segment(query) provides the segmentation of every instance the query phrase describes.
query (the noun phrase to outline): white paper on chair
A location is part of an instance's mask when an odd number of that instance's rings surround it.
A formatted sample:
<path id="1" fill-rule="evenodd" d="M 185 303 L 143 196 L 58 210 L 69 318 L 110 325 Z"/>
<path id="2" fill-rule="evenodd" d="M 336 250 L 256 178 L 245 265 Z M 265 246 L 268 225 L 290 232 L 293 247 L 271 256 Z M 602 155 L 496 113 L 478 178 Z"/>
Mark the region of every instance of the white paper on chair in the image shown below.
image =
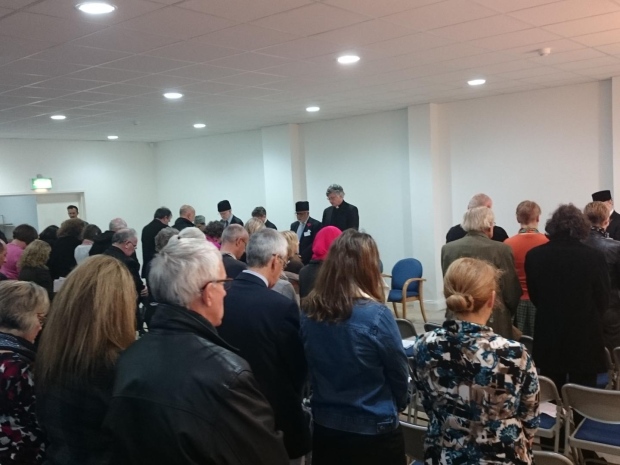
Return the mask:
<path id="1" fill-rule="evenodd" d="M 546 414 L 553 418 L 556 418 L 557 414 L 557 407 L 556 405 L 549 402 L 544 402 L 539 404 L 539 410 L 540 414 Z"/>
<path id="2" fill-rule="evenodd" d="M 407 349 L 413 346 L 415 342 L 415 340 L 413 339 L 404 339 L 402 340 L 403 348 L 406 349 Z"/>

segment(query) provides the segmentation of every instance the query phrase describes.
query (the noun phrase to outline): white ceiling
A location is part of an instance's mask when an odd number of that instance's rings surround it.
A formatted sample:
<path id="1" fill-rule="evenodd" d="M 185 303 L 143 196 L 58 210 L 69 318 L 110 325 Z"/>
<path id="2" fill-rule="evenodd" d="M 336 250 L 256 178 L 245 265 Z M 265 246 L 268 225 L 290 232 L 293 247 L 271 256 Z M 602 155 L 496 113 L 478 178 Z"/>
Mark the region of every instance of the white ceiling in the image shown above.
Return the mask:
<path id="1" fill-rule="evenodd" d="M 74 7 L 78 0 L 1 0 L 0 5 L 0 138 L 103 140 L 111 133 L 130 141 L 161 141 L 252 129 L 286 123 L 300 123 L 402 108 L 417 103 L 442 102 L 606 79 L 620 74 L 620 0 L 116 0 L 117 11 L 104 17 L 85 16 Z M 359 63 L 347 66 L 336 63 L 337 56 L 350 51 L 362 57 Z M 161 94 L 172 89 L 186 95 L 180 101 L 166 101 Z M 488 84 L 477 88 L 468 87 L 466 80 L 485 76 Z M 311 114 L 304 111 L 308 105 L 319 105 L 322 111 Z M 68 116 L 65 121 L 52 121 L 48 116 L 58 113 Z M 551 47 L 550 56 L 539 56 L 537 49 Z M 191 126 L 198 121 L 208 125 L 199 131 Z"/>

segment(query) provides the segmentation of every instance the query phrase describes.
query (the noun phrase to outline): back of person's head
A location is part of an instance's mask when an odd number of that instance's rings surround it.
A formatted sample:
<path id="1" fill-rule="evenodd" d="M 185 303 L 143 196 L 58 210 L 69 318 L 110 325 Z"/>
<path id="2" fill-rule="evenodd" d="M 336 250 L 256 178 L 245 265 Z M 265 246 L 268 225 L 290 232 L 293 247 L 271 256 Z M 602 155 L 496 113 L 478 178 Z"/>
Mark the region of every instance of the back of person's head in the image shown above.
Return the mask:
<path id="1" fill-rule="evenodd" d="M 19 259 L 17 266 L 18 270 L 29 267 L 36 268 L 40 268 L 45 267 L 50 255 L 51 247 L 47 242 L 37 239 L 27 246 Z"/>
<path id="2" fill-rule="evenodd" d="M 562 204 L 553 213 L 550 219 L 547 221 L 545 229 L 550 240 L 562 238 L 570 238 L 578 240 L 583 240 L 589 236 L 590 224 L 586 216 L 576 207 L 572 204 Z"/>
<path id="3" fill-rule="evenodd" d="M 195 214 L 195 210 L 192 206 L 188 205 L 182 205 L 179 210 L 179 216 L 182 217 L 187 218 L 191 217 Z"/>
<path id="4" fill-rule="evenodd" d="M 265 208 L 261 206 L 255 207 L 251 214 L 251 217 L 256 218 L 266 218 L 267 213 Z"/>
<path id="5" fill-rule="evenodd" d="M 13 238 L 21 241 L 27 244 L 29 244 L 38 238 L 38 234 L 36 230 L 33 226 L 26 224 L 20 224 L 14 229 L 12 234 Z"/>
<path id="6" fill-rule="evenodd" d="M 131 240 L 137 237 L 137 233 L 135 229 L 127 228 L 116 231 L 112 237 L 112 244 L 120 244 Z"/>
<path id="7" fill-rule="evenodd" d="M 259 231 L 265 228 L 265 224 L 260 219 L 256 218 L 250 218 L 245 224 L 244 226 L 249 235 L 251 236 L 258 231 Z"/>
<path id="8" fill-rule="evenodd" d="M 195 227 L 188 227 L 183 229 L 183 230 L 179 232 L 179 237 L 182 238 L 190 238 L 206 240 L 205 235 L 199 228 Z"/>
<path id="9" fill-rule="evenodd" d="M 609 218 L 609 210 L 608 206 L 604 203 L 600 201 L 595 201 L 587 204 L 584 209 L 584 213 L 592 225 L 597 227 L 601 227 L 605 221 Z"/>
<path id="10" fill-rule="evenodd" d="M 160 207 L 155 211 L 154 215 L 154 219 L 163 219 L 167 217 L 170 218 L 172 217 L 172 213 L 170 209 L 166 207 Z"/>
<path id="11" fill-rule="evenodd" d="M 87 240 L 94 241 L 95 238 L 102 232 L 101 230 L 97 225 L 93 224 L 88 224 L 83 230 L 80 238 L 83 240 Z"/>
<path id="12" fill-rule="evenodd" d="M 297 253 L 299 246 L 299 240 L 297 235 L 295 232 L 286 230 L 288 231 L 282 231 L 281 233 L 287 242 L 288 248 L 287 257 L 292 257 Z"/>
<path id="13" fill-rule="evenodd" d="M 479 311 L 489 300 L 498 286 L 498 280 L 500 273 L 491 263 L 483 260 L 472 258 L 461 258 L 456 260 L 451 264 L 446 272 L 444 279 L 444 295 L 446 299 L 446 307 L 457 315 L 475 312 Z"/>
<path id="14" fill-rule="evenodd" d="M 216 239 L 220 239 L 223 233 L 224 229 L 224 225 L 219 221 L 210 221 L 205 227 L 204 234 L 209 237 Z"/>
<path id="15" fill-rule="evenodd" d="M 233 244 L 239 239 L 247 236 L 248 234 L 244 227 L 240 225 L 236 224 L 231 224 L 223 230 L 221 237 L 221 241 L 222 245 L 227 244 Z"/>
<path id="16" fill-rule="evenodd" d="M 483 206 L 488 208 L 492 208 L 492 200 L 487 194 L 480 193 L 473 196 L 470 200 L 467 208 L 469 209 L 477 207 L 481 207 Z"/>
<path id="17" fill-rule="evenodd" d="M 161 229 L 155 237 L 155 251 L 158 252 L 166 246 L 171 237 L 172 237 L 180 233 L 176 228 L 168 227 L 165 228 Z"/>
<path id="18" fill-rule="evenodd" d="M 469 232 L 483 232 L 493 228 L 495 219 L 493 211 L 487 207 L 473 207 L 465 212 L 461 225 L 464 231 Z"/>
<path id="19" fill-rule="evenodd" d="M 122 229 L 126 229 L 127 225 L 126 221 L 121 218 L 115 218 L 110 221 L 109 226 L 109 230 L 115 232 Z"/>
<path id="20" fill-rule="evenodd" d="M 201 288 L 210 281 L 217 280 L 222 261 L 221 255 L 215 246 L 205 240 L 204 235 L 200 238 L 191 238 L 178 236 L 171 237 L 168 243 L 155 257 L 151 263 L 149 278 L 150 290 L 157 302 L 170 304 L 188 308 L 200 292 Z"/>
<path id="21" fill-rule="evenodd" d="M 56 240 L 57 238 L 57 233 L 59 229 L 59 227 L 55 225 L 51 225 L 47 227 L 39 234 L 39 239 L 48 242 L 52 242 Z"/>
<path id="22" fill-rule="evenodd" d="M 382 302 L 384 298 L 380 269 L 378 249 L 376 243 L 370 235 L 349 228 L 339 236 L 333 243 L 326 258 L 319 271 L 314 288 L 302 302 L 302 308 L 310 318 L 320 321 L 344 321 L 350 317 L 355 301 L 362 298 L 369 298 Z"/>
<path id="23" fill-rule="evenodd" d="M 284 237 L 274 229 L 264 228 L 259 231 L 251 235 L 246 250 L 246 261 L 249 268 L 261 268 L 267 266 L 275 254 L 282 257 L 287 257 L 287 243 Z"/>
<path id="24" fill-rule="evenodd" d="M 342 233 L 340 229 L 334 226 L 326 226 L 318 232 L 312 245 L 312 253 L 313 251 L 312 260 L 324 260 L 332 244 Z"/>
<path id="25" fill-rule="evenodd" d="M 128 347 L 135 339 L 135 323 L 136 293 L 134 281 L 125 265 L 117 259 L 104 255 L 97 255 L 88 258 L 70 273 L 55 297 L 41 339 L 37 356 L 36 375 L 38 387 L 44 389 L 52 385 L 62 385 L 74 382 L 87 381 L 113 366 L 120 352 Z"/>
<path id="26" fill-rule="evenodd" d="M 541 213 L 541 209 L 537 203 L 532 201 L 527 200 L 519 203 L 516 209 L 516 218 L 518 222 L 522 225 L 526 225 L 536 221 L 539 217 Z"/>
<path id="27" fill-rule="evenodd" d="M 40 326 L 38 315 L 43 316 L 48 312 L 49 300 L 47 292 L 37 284 L 29 282 L 10 280 L 0 282 L 0 331 L 20 336 L 30 332 Z"/>
<path id="28" fill-rule="evenodd" d="M 79 238 L 86 224 L 84 221 L 78 218 L 73 218 L 64 221 L 57 232 L 57 238 L 66 237 L 70 237 Z"/>

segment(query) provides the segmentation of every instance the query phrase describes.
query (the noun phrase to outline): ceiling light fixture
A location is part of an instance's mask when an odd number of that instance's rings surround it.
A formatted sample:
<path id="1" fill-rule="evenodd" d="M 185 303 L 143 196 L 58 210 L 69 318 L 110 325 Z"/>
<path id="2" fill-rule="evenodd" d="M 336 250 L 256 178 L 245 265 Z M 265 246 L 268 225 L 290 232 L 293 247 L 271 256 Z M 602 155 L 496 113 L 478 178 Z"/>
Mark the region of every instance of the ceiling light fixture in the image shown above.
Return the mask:
<path id="1" fill-rule="evenodd" d="M 168 99 L 179 99 L 183 97 L 183 94 L 176 92 L 166 92 L 168 93 L 164 93 L 163 96 Z"/>
<path id="2" fill-rule="evenodd" d="M 316 106 L 310 106 L 306 108 L 307 113 L 308 112 L 318 112 L 320 109 L 320 107 Z"/>
<path id="3" fill-rule="evenodd" d="M 109 135 L 108 134 L 107 139 L 112 140 L 117 140 L 119 137 L 116 135 Z"/>
<path id="4" fill-rule="evenodd" d="M 50 116 L 51 119 L 56 120 L 65 120 L 67 116 L 58 114 L 59 115 L 54 115 Z"/>
<path id="5" fill-rule="evenodd" d="M 360 57 L 356 55 L 344 55 L 339 57 L 338 57 L 337 61 L 341 64 L 352 64 L 358 62 L 360 59 Z"/>
<path id="6" fill-rule="evenodd" d="M 467 81 L 467 83 L 471 86 L 477 86 L 482 85 L 486 83 L 486 80 L 481 78 L 479 79 L 475 79 Z"/>
<path id="7" fill-rule="evenodd" d="M 94 15 L 107 14 L 112 12 L 116 10 L 115 6 L 105 2 L 87 2 L 76 5 L 76 7 L 81 11 L 85 13 Z"/>
<path id="8" fill-rule="evenodd" d="M 206 126 L 206 124 L 202 123 L 197 123 L 192 126 L 197 129 L 205 128 Z"/>

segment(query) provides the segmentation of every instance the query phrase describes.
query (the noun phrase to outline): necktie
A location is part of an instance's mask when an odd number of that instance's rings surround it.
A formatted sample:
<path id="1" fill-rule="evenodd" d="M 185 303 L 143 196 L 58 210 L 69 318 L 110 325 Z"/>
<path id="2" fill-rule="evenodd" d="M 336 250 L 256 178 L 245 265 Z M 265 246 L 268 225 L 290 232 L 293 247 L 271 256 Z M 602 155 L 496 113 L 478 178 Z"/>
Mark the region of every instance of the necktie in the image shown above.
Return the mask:
<path id="1" fill-rule="evenodd" d="M 305 229 L 305 224 L 300 222 L 298 227 L 297 232 L 298 240 L 301 241 L 304 229 Z"/>

